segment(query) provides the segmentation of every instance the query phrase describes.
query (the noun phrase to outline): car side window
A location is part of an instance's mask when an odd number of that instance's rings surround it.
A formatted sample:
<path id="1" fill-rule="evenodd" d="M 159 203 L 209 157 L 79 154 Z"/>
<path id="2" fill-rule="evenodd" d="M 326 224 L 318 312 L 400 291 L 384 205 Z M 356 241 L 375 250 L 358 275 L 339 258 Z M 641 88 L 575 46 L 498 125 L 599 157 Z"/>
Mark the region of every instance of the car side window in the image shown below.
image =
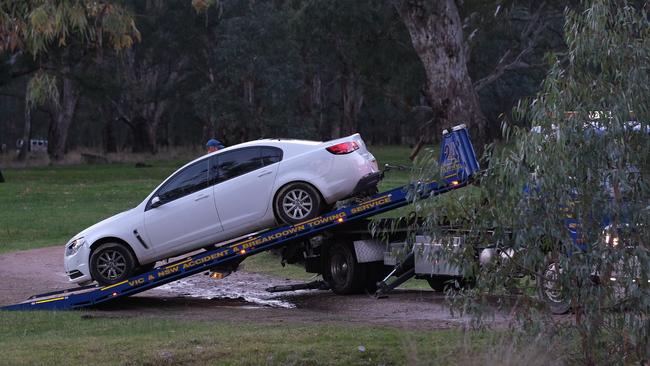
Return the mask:
<path id="1" fill-rule="evenodd" d="M 254 147 L 252 148 L 245 148 L 226 152 L 217 155 L 218 161 L 218 183 L 247 173 L 262 167 L 262 164 L 260 158 L 260 147 Z"/>
<path id="2" fill-rule="evenodd" d="M 165 203 L 180 198 L 208 187 L 208 159 L 204 159 L 184 169 L 173 177 L 163 186 L 159 190 L 156 195 Z"/>
<path id="3" fill-rule="evenodd" d="M 283 152 L 280 148 L 266 146 L 261 148 L 261 155 L 260 159 L 262 160 L 262 165 L 266 166 L 271 164 L 276 163 L 282 160 Z"/>

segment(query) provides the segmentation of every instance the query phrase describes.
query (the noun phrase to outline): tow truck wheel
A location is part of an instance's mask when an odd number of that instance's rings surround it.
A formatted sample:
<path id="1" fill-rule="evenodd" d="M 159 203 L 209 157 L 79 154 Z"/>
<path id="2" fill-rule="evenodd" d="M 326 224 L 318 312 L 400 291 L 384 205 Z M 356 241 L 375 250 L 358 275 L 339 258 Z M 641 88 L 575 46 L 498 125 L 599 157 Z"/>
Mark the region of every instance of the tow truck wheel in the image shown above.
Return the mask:
<path id="1" fill-rule="evenodd" d="M 445 292 L 447 289 L 458 290 L 465 285 L 464 280 L 452 277 L 436 276 L 431 277 L 427 277 L 426 279 L 429 285 L 434 291 L 441 292 Z"/>
<path id="2" fill-rule="evenodd" d="M 90 270 L 92 278 L 101 285 L 108 285 L 117 283 L 125 280 L 131 276 L 134 272 L 135 266 L 135 261 L 131 251 L 121 244 L 117 243 L 104 243 L 95 249 L 92 254 L 90 260 Z"/>
<path id="3" fill-rule="evenodd" d="M 557 315 L 566 314 L 571 309 L 571 300 L 564 290 L 559 280 L 559 276 L 562 270 L 558 262 L 550 256 L 547 259 L 545 264 L 541 271 L 541 276 L 537 276 L 536 280 L 537 284 L 538 297 L 545 303 L 546 303 L 553 314 Z"/>
<path id="4" fill-rule="evenodd" d="M 357 262 L 356 256 L 350 245 L 343 243 L 336 243 L 329 248 L 327 265 L 325 269 L 324 277 L 330 286 L 333 292 L 340 294 L 348 294 L 359 293 L 363 291 L 366 284 L 366 275 L 367 269 L 364 265 Z"/>
<path id="5" fill-rule="evenodd" d="M 321 211 L 322 201 L 319 192 L 312 186 L 308 184 L 300 182 L 295 182 L 285 185 L 278 193 L 274 201 L 274 208 L 277 220 L 287 224 L 294 224 L 308 220 L 318 215 Z"/>
<path id="6" fill-rule="evenodd" d="M 434 291 L 439 292 L 444 292 L 445 288 L 445 282 L 446 281 L 437 279 L 431 278 L 427 278 L 427 281 L 430 286 Z"/>

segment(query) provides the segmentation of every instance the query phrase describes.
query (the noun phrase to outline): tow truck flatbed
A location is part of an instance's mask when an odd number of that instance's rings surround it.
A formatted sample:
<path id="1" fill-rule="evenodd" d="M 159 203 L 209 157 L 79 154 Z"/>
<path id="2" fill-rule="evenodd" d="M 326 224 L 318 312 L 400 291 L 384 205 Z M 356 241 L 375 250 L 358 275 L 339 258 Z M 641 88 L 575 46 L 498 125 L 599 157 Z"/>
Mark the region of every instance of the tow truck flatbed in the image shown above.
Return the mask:
<path id="1" fill-rule="evenodd" d="M 420 199 L 439 195 L 468 185 L 479 169 L 472 145 L 464 124 L 443 133 L 440 161 L 444 179 L 439 182 L 418 182 L 377 194 L 364 201 L 339 208 L 298 224 L 282 226 L 246 237 L 208 251 L 187 256 L 121 282 L 106 286 L 94 285 L 35 295 L 23 302 L 0 308 L 4 310 L 63 310 L 84 308 L 129 296 L 217 267 L 238 262 L 248 257 L 271 249 L 280 247 L 297 240 L 306 239 L 339 225 L 369 217 L 407 205 L 416 197 Z"/>

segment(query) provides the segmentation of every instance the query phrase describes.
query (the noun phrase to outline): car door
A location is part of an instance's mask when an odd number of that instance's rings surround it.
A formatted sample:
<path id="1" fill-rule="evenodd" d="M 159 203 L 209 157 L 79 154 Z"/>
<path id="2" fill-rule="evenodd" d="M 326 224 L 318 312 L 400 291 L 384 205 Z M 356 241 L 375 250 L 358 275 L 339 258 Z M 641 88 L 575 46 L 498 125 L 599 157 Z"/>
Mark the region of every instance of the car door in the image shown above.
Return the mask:
<path id="1" fill-rule="evenodd" d="M 221 153 L 215 156 L 219 169 L 218 183 L 214 187 L 214 201 L 221 219 L 224 231 L 231 231 L 241 227 L 252 227 L 256 221 L 265 216 L 271 205 L 274 184 L 278 169 L 278 162 L 282 155 L 282 150 L 272 147 L 249 147 Z"/>
<path id="2" fill-rule="evenodd" d="M 212 188 L 209 184 L 209 159 L 203 159 L 179 171 L 153 194 L 151 201 L 157 197 L 161 200 L 161 204 L 157 206 L 150 201 L 147 205 L 145 211 L 145 226 L 147 234 L 158 255 L 186 250 L 190 250 L 202 245 L 211 240 L 223 230 L 214 204 Z"/>

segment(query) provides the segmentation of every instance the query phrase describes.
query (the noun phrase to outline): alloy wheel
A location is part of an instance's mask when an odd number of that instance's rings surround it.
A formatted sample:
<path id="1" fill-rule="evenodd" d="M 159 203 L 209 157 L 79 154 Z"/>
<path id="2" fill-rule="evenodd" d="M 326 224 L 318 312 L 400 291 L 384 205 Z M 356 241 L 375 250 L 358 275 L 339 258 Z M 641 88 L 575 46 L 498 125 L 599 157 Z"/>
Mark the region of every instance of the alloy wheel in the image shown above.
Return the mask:
<path id="1" fill-rule="evenodd" d="M 308 216 L 312 211 L 314 203 L 309 193 L 304 190 L 299 188 L 295 188 L 286 193 L 282 201 L 282 208 L 287 216 L 294 220 L 300 220 Z"/>

